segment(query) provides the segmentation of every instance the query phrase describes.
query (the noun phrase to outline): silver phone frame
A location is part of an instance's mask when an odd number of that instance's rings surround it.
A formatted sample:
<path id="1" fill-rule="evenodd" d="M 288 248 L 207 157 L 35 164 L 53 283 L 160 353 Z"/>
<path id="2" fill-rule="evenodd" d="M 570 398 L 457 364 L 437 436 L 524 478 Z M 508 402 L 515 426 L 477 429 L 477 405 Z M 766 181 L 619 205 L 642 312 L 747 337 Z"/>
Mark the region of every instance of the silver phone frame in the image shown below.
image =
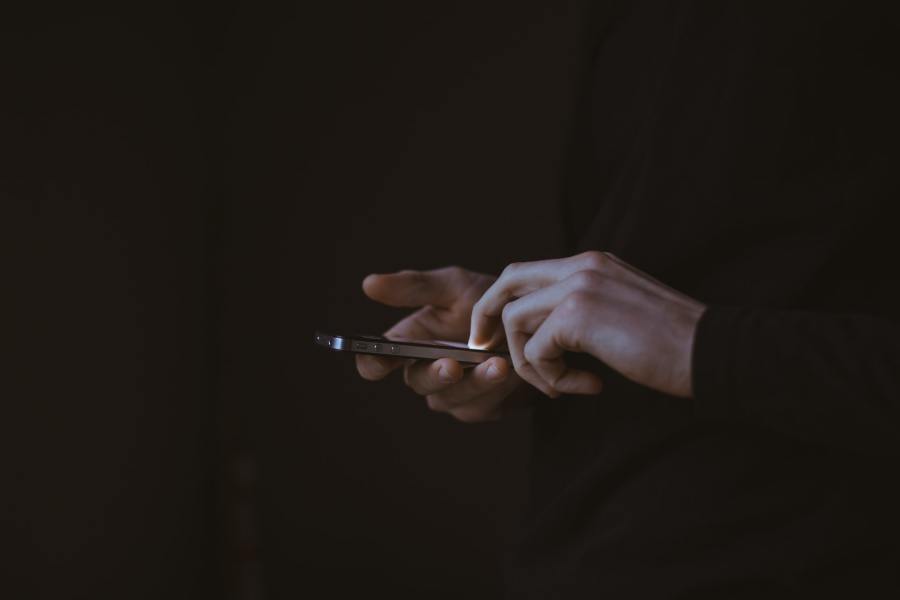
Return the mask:
<path id="1" fill-rule="evenodd" d="M 510 354 L 500 351 L 490 351 L 470 349 L 466 349 L 432 345 L 425 342 L 395 341 L 390 340 L 378 341 L 360 336 L 329 334 L 316 331 L 315 336 L 316 343 L 334 351 L 343 351 L 355 353 L 388 356 L 400 358 L 435 360 L 442 358 L 451 358 L 461 363 L 474 364 L 480 364 L 495 356 L 510 360 Z"/>

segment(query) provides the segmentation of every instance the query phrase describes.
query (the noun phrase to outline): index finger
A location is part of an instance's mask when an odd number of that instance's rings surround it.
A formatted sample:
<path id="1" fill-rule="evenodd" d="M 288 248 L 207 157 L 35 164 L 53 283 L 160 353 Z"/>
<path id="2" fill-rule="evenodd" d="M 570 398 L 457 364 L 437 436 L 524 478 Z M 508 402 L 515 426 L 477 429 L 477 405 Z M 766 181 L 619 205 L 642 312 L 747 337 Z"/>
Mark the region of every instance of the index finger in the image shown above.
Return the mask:
<path id="1" fill-rule="evenodd" d="M 472 348 L 489 348 L 501 339 L 501 317 L 503 308 L 509 301 L 561 280 L 578 271 L 593 268 L 595 257 L 590 253 L 584 253 L 572 257 L 521 263 L 513 263 L 506 267 L 499 278 L 484 293 L 472 309 L 469 344 Z"/>

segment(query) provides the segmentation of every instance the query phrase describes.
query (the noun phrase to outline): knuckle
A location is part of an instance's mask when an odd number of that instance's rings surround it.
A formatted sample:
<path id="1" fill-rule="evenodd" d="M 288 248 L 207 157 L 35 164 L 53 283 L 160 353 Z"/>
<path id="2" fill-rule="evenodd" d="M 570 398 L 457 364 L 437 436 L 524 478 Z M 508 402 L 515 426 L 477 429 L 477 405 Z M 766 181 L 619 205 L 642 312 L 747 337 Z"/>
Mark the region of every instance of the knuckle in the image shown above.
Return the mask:
<path id="1" fill-rule="evenodd" d="M 501 274 L 501 278 L 508 277 L 512 275 L 521 268 L 521 263 L 515 262 L 508 264 L 503 270 Z"/>
<path id="2" fill-rule="evenodd" d="M 574 284 L 578 288 L 591 288 L 597 286 L 603 278 L 596 270 L 580 270 L 570 276 Z"/>
<path id="3" fill-rule="evenodd" d="M 533 364 L 537 362 L 540 358 L 537 352 L 535 345 L 529 341 L 523 348 L 523 355 L 526 360 L 529 364 Z"/>
<path id="4" fill-rule="evenodd" d="M 457 264 L 453 264 L 439 269 L 436 272 L 446 279 L 455 282 L 461 280 L 466 276 L 467 270 Z"/>
<path id="5" fill-rule="evenodd" d="M 586 268 L 598 271 L 607 267 L 610 260 L 608 254 L 609 253 L 594 250 L 583 252 L 580 256 L 581 261 L 585 264 Z"/>
<path id="6" fill-rule="evenodd" d="M 517 320 L 517 314 L 518 312 L 514 302 L 512 302 L 504 305 L 501 311 L 501 317 L 504 325 L 508 332 L 513 330 Z"/>
<path id="7" fill-rule="evenodd" d="M 590 294 L 582 290 L 578 290 L 566 296 L 566 297 L 560 305 L 560 309 L 570 314 L 575 313 L 580 313 L 587 309 L 591 303 L 592 298 Z"/>

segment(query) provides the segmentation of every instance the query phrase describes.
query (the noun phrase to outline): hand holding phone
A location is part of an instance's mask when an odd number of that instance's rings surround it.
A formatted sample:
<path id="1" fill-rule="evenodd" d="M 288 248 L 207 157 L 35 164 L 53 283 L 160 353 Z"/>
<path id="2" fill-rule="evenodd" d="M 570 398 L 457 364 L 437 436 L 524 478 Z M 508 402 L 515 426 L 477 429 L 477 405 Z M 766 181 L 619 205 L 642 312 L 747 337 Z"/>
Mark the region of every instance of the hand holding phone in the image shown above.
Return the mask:
<path id="1" fill-rule="evenodd" d="M 363 281 L 363 290 L 371 299 L 393 307 L 404 307 L 417 309 L 385 332 L 384 337 L 418 340 L 447 340 L 465 344 L 469 337 L 472 308 L 496 277 L 469 271 L 455 266 L 427 271 L 400 271 L 395 273 L 369 276 Z M 495 420 L 499 417 L 514 391 L 521 386 L 522 381 L 514 371 L 509 360 L 501 355 L 493 356 L 469 369 L 464 369 L 458 360 L 446 356 L 432 361 L 361 354 L 356 355 L 358 372 L 366 379 L 379 381 L 398 368 L 404 368 L 404 382 L 417 393 L 425 397 L 428 405 L 433 410 L 447 413 L 464 422 Z"/>

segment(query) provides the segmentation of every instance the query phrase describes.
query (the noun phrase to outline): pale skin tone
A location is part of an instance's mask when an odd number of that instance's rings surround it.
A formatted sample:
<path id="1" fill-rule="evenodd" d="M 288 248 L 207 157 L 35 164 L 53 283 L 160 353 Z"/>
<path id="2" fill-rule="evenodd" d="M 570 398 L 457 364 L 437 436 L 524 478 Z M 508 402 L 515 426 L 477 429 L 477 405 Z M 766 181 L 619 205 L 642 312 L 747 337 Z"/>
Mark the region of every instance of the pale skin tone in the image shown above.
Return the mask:
<path id="1" fill-rule="evenodd" d="M 366 277 L 362 289 L 371 299 L 393 306 L 418 309 L 388 330 L 384 335 L 469 342 L 470 347 L 491 348 L 507 344 L 513 364 L 497 356 L 469 370 L 450 358 L 429 362 L 356 355 L 357 367 L 364 379 L 379 380 L 402 367 L 406 384 L 425 399 L 430 409 L 448 413 L 462 422 L 494 421 L 517 403 L 517 391 L 529 385 L 554 398 L 564 394 L 602 394 L 603 383 L 595 373 L 568 368 L 564 360 L 564 352 L 587 353 L 633 381 L 659 391 L 681 398 L 691 398 L 691 359 L 695 329 L 706 305 L 674 290 L 609 253 L 592 251 L 566 258 L 510 264 L 498 278 L 452 266 L 430 271 L 407 271 Z"/>

